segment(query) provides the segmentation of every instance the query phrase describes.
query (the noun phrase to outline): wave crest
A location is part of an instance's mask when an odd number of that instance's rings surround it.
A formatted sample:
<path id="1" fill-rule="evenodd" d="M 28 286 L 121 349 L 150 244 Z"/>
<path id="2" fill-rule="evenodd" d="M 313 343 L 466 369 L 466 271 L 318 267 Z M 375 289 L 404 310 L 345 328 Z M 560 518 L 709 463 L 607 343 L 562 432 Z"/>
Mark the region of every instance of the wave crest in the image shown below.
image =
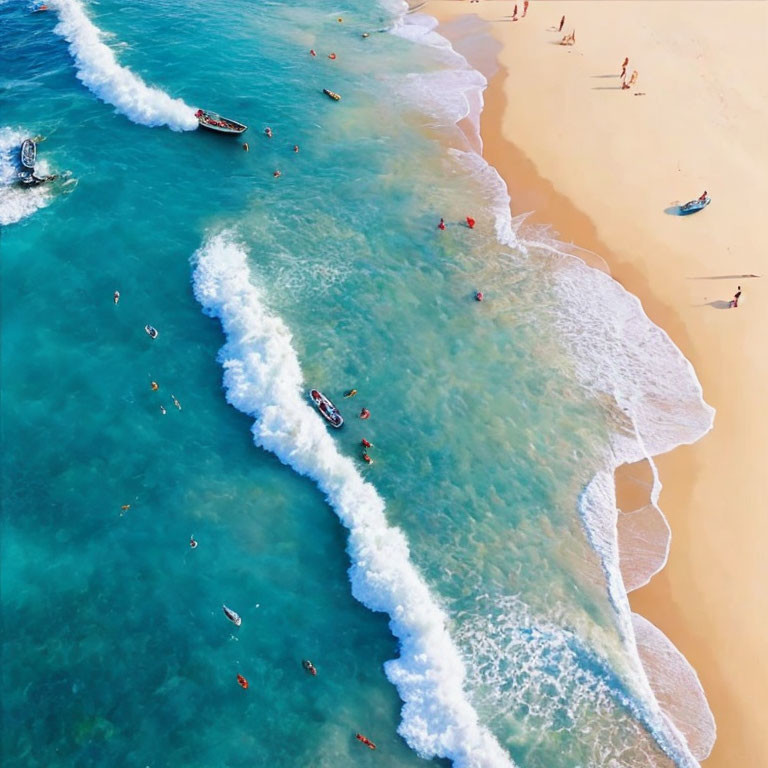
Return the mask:
<path id="1" fill-rule="evenodd" d="M 136 123 L 152 127 L 165 125 L 174 130 L 195 130 L 199 125 L 194 115 L 195 109 L 180 99 L 173 99 L 163 90 L 148 85 L 129 69 L 119 65 L 113 51 L 102 42 L 103 33 L 88 17 L 82 5 L 76 0 L 49 0 L 49 6 L 57 12 L 59 21 L 53 31 L 69 42 L 69 50 L 76 64 L 78 79 L 101 100 L 114 106 L 116 110 Z"/>
<path id="2" fill-rule="evenodd" d="M 513 763 L 488 730 L 479 724 L 478 716 L 464 693 L 465 666 L 446 629 L 446 618 L 410 559 L 407 541 L 401 530 L 387 525 L 383 501 L 372 485 L 363 479 L 350 458 L 341 455 L 323 422 L 302 396 L 303 376 L 289 332 L 282 320 L 267 311 L 259 288 L 252 283 L 245 250 L 229 232 L 220 233 L 208 239 L 194 256 L 193 292 L 207 315 L 219 319 L 228 341 L 219 353 L 228 403 L 255 418 L 252 430 L 255 444 L 275 454 L 285 464 L 314 480 L 349 532 L 348 551 L 352 563 L 349 572 L 354 597 L 372 610 L 389 614 L 391 631 L 400 642 L 400 657 L 385 663 L 386 677 L 395 685 L 404 704 L 399 733 L 421 757 L 447 757 L 459 768 L 510 768 Z"/>

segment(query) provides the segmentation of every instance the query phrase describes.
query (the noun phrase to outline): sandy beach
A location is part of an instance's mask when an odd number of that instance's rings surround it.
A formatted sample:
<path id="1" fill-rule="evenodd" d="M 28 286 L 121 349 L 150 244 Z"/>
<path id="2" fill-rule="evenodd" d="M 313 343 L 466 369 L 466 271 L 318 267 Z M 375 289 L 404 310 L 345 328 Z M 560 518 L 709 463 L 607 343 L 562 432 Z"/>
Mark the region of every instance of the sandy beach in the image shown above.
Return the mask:
<path id="1" fill-rule="evenodd" d="M 531 2 L 526 18 L 511 22 L 513 1 L 432 0 L 425 10 L 442 21 L 439 30 L 476 66 L 491 75 L 481 122 L 485 156 L 508 183 L 513 215 L 531 212 L 528 222 L 551 225 L 562 240 L 593 251 L 606 260 L 615 279 L 640 298 L 649 317 L 666 331 L 695 367 L 707 402 L 717 410 L 714 429 L 695 445 L 682 447 L 656 460 L 664 487 L 659 501 L 673 531 L 668 564 L 649 584 L 631 594 L 632 609 L 652 621 L 672 640 L 697 671 L 717 723 L 717 741 L 705 764 L 714 768 L 768 764 L 768 745 L 761 728 L 768 697 L 768 667 L 764 655 L 768 608 L 762 586 L 768 582 L 768 559 L 761 553 L 768 531 L 763 505 L 768 449 L 768 413 L 763 398 L 768 367 L 763 337 L 768 319 L 768 262 L 762 242 L 762 202 L 768 198 L 768 95 L 764 83 L 764 52 L 768 43 L 768 3 L 754 2 Z M 637 506 L 638 484 L 632 469 L 619 474 L 619 505 Z M 499 43 L 498 72 L 486 65 L 488 46 L 478 45 L 478 16 L 487 22 L 487 33 Z M 675 215 L 676 205 L 699 196 L 706 189 L 714 202 L 704 211 L 688 218 Z M 638 70 L 636 86 L 622 91 L 619 75 L 624 57 L 629 57 L 628 75 Z M 728 306 L 739 285 L 744 293 L 737 310 Z M 576 45 L 562 47 L 557 41 L 575 31 Z M 562 16 L 566 18 L 561 34 L 556 30 Z"/>

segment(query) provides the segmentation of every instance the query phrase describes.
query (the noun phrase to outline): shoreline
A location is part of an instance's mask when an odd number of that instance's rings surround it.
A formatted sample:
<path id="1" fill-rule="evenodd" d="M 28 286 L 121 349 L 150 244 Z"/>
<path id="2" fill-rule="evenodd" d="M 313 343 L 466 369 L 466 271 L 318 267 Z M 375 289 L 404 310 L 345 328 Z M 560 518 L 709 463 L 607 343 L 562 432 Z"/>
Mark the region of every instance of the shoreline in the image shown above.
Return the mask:
<path id="1" fill-rule="evenodd" d="M 731 151 L 723 161 L 706 164 L 721 186 L 732 176 L 728 209 L 691 243 L 672 230 L 673 218 L 646 207 L 647 221 L 631 220 L 614 205 L 598 206 L 600 196 L 616 195 L 610 178 L 644 178 L 647 170 L 631 154 L 599 151 L 599 141 L 610 142 L 618 131 L 643 163 L 657 158 L 631 136 L 633 129 L 651 128 L 655 117 L 646 106 L 650 99 L 628 100 L 616 105 L 617 118 L 592 94 L 581 121 L 572 107 L 572 90 L 587 77 L 608 78 L 612 75 L 589 75 L 583 59 L 588 45 L 606 46 L 594 37 L 572 48 L 547 47 L 539 10 L 556 20 L 564 13 L 582 26 L 611 13 L 631 52 L 678 57 L 680 65 L 701 69 L 706 88 L 691 98 L 691 113 L 713 123 L 713 94 L 751 121 L 768 126 L 768 103 L 748 96 L 759 91 L 758 68 L 727 98 L 716 91 L 729 87 L 718 67 L 684 49 L 671 51 L 676 9 L 658 7 L 632 42 L 639 5 L 631 2 L 610 10 L 593 2 L 531 4 L 525 24 L 506 24 L 499 4 L 433 0 L 425 10 L 440 21 L 436 31 L 457 44 L 456 18 L 484 19 L 493 38 L 501 45 L 497 73 L 490 73 L 480 122 L 485 158 L 507 183 L 513 217 L 532 211 L 526 222 L 550 226 L 561 241 L 574 243 L 606 259 L 613 278 L 640 299 L 649 318 L 666 332 L 695 368 L 707 402 L 717 409 L 714 429 L 697 442 L 654 458 L 663 486 L 659 503 L 673 534 L 660 571 L 630 596 L 631 608 L 665 633 L 697 673 L 715 717 L 718 737 L 706 764 L 712 768 L 768 762 L 768 747 L 760 741 L 759 718 L 768 685 L 768 669 L 760 657 L 760 639 L 767 622 L 757 585 L 768 580 L 757 545 L 766 526 L 759 516 L 760 468 L 768 459 L 764 436 L 767 426 L 760 388 L 767 367 L 748 353 L 760 349 L 759 320 L 766 318 L 763 302 L 749 303 L 752 325 L 745 323 L 746 312 L 727 314 L 728 324 L 713 325 L 720 312 L 703 313 L 696 308 L 725 308 L 728 296 L 711 300 L 721 281 L 744 282 L 756 299 L 764 290 L 751 273 L 765 271 L 765 260 L 743 259 L 759 226 L 742 215 L 734 222 L 735 204 L 768 191 L 756 176 L 762 154 L 749 129 L 735 140 L 726 119 L 716 135 Z M 585 152 L 596 171 L 587 184 L 593 194 L 575 204 L 579 175 L 592 170 L 564 145 L 563 134 L 545 130 L 563 111 L 551 108 L 553 99 L 566 106 L 568 129 L 584 140 L 584 129 L 597 135 Z M 648 502 L 647 473 L 635 465 L 616 472 L 617 508 L 631 511 Z M 711 5 L 693 40 L 704 49 L 718 42 L 717 14 L 726 8 L 720 3 Z M 743 2 L 727 6 L 738 18 L 729 22 L 737 28 L 768 19 L 765 11 Z M 671 103 L 665 115 L 682 132 L 693 116 Z M 737 531 L 727 510 L 738 487 L 735 508 L 748 517 Z M 748 391 L 728 376 L 729 369 L 749 373 Z M 748 400 L 746 410 L 755 420 L 733 411 L 736 393 Z M 641 82 L 653 97 L 666 81 Z M 668 164 L 656 174 L 676 183 Z M 743 138 L 749 163 L 742 163 L 738 139 Z M 690 159 L 700 161 L 708 147 L 697 147 Z M 673 159 L 670 153 L 659 152 L 658 165 Z M 659 273 L 668 280 L 667 290 L 659 290 Z M 592 86 L 592 90 L 615 90 L 616 86 Z M 476 67 L 468 51 L 454 45 Z M 648 198 L 633 179 L 634 192 Z M 677 173 L 682 173 L 683 160 L 677 159 Z M 711 525 L 696 523 L 703 514 Z M 555 68 L 573 65 L 565 74 Z M 719 357 L 712 360 L 712 342 Z"/>

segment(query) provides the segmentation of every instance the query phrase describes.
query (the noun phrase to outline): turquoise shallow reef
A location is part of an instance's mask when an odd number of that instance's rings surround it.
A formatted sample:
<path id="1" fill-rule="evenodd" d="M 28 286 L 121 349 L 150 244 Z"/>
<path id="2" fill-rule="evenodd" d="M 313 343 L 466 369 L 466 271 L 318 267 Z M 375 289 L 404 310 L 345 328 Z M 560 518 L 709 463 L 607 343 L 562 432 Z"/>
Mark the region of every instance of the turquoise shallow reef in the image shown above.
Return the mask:
<path id="1" fill-rule="evenodd" d="M 689 364 L 613 280 L 510 221 L 505 188 L 455 124 L 479 105 L 484 80 L 431 31 L 430 19 L 361 0 L 307 2 L 52 0 L 43 14 L 24 2 L 5 0 L 0 5 L 0 248 L 2 276 L 2 764 L 9 767 L 134 766 L 168 767 L 439 765 L 537 768 L 694 766 L 684 741 L 659 709 L 640 665 L 616 551 L 612 468 L 696 438 L 712 419 Z M 26 136 L 39 136 L 39 169 L 60 178 L 30 190 L 15 184 L 17 148 Z M 200 106 L 250 125 L 241 140 L 195 130 Z M 339 406 L 347 422 L 338 432 L 326 426 L 305 395 L 317 386 Z M 242 615 L 239 629 L 225 619 L 222 603 Z M 375 753 L 354 739 L 359 731 L 378 745 Z M 305 657 L 317 666 L 317 678 L 301 669 Z M 364 463 L 361 439 L 373 444 Z"/>

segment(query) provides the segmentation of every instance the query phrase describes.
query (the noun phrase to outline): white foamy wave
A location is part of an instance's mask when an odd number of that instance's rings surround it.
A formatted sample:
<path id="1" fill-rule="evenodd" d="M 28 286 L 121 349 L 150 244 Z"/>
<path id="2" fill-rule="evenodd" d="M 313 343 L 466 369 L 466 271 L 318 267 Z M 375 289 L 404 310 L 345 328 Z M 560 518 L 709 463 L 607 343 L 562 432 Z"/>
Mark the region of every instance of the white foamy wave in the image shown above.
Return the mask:
<path id="1" fill-rule="evenodd" d="M 256 419 L 252 428 L 255 444 L 273 453 L 285 464 L 314 480 L 349 532 L 348 550 L 352 564 L 349 572 L 354 596 L 370 609 L 390 615 L 390 629 L 400 642 L 400 657 L 385 663 L 385 671 L 404 703 L 399 733 L 421 757 L 449 757 L 458 768 L 509 768 L 513 762 L 479 720 L 464 692 L 465 667 L 446 629 L 446 618 L 411 562 L 407 542 L 401 531 L 387 524 L 383 501 L 372 485 L 364 481 L 351 459 L 341 455 L 319 415 L 311 408 L 304 397 L 302 372 L 285 323 L 267 311 L 260 290 L 253 284 L 245 249 L 228 233 L 220 233 L 208 239 L 194 256 L 193 292 L 208 316 L 219 318 L 228 341 L 219 353 L 228 403 Z"/>
<path id="2" fill-rule="evenodd" d="M 101 100 L 114 106 L 116 110 L 134 122 L 151 127 L 165 125 L 174 130 L 193 130 L 199 126 L 194 114 L 195 110 L 180 99 L 174 99 L 161 89 L 149 86 L 129 69 L 118 65 L 114 52 L 102 41 L 103 33 L 91 22 L 78 0 L 49 0 L 48 5 L 58 13 L 59 21 L 53 31 L 68 41 L 70 52 L 75 61 L 78 79 Z"/>
<path id="3" fill-rule="evenodd" d="M 633 613 L 633 623 L 638 650 L 650 682 L 664 712 L 683 735 L 694 756 L 699 760 L 705 760 L 712 750 L 716 737 L 716 726 L 702 687 L 696 672 L 664 633 L 643 617 Z"/>
<path id="4" fill-rule="evenodd" d="M 28 187 L 19 184 L 17 178 L 19 170 L 18 159 L 21 143 L 30 136 L 21 131 L 5 127 L 0 130 L 0 226 L 12 224 L 22 220 L 48 204 L 52 198 L 51 186 L 45 184 Z M 37 165 L 38 174 L 46 175 L 50 172 L 45 161 L 40 161 Z"/>

